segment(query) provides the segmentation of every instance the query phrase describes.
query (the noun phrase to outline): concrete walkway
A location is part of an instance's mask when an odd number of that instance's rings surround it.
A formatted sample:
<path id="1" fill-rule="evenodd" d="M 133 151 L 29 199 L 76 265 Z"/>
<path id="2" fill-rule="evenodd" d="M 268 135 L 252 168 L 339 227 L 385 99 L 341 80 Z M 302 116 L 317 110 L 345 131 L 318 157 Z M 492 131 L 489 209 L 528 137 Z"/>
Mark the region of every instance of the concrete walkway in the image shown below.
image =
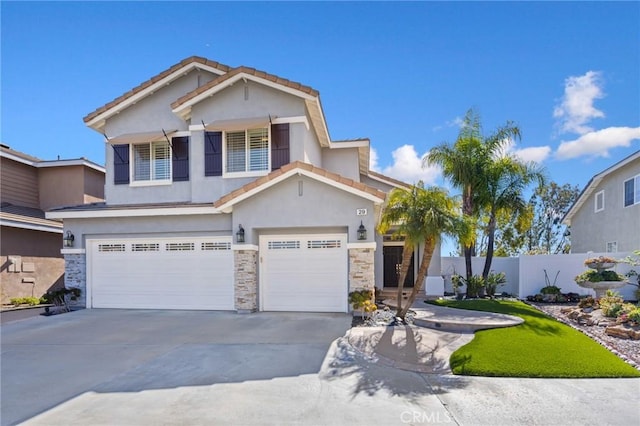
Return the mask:
<path id="1" fill-rule="evenodd" d="M 468 343 L 474 338 L 474 332 L 478 330 L 514 326 L 524 323 L 523 319 L 509 315 L 449 308 L 425 303 L 424 298 L 415 302 L 411 309 L 415 312 L 414 325 L 387 327 L 359 327 L 350 329 L 346 335 L 347 342 L 372 361 L 396 368 L 428 374 L 451 374 L 449 359 L 454 351 Z M 392 301 L 384 301 L 388 305 L 393 305 Z"/>

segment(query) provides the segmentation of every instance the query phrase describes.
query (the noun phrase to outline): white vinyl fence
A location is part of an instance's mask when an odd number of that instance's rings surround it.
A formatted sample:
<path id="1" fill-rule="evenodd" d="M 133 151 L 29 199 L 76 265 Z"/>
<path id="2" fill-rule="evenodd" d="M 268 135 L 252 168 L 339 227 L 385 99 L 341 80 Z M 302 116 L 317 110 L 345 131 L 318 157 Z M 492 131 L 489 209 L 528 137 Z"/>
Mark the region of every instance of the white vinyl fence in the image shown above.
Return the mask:
<path id="1" fill-rule="evenodd" d="M 573 292 L 583 295 L 596 295 L 593 290 L 578 286 L 574 280 L 575 276 L 588 269 L 584 264 L 584 260 L 589 257 L 606 256 L 621 259 L 633 253 L 581 253 L 579 254 L 542 255 L 535 255 L 506 258 L 502 257 L 493 258 L 491 272 L 505 272 L 507 283 L 497 289 L 497 293 L 506 292 L 522 299 L 540 292 L 541 288 L 545 286 L 545 269 L 551 285 L 558 274 L 555 283 L 563 293 Z M 442 272 L 445 282 L 445 291 L 453 292 L 450 277 L 454 273 L 465 275 L 466 271 L 464 257 L 442 257 Z M 630 284 L 617 290 L 625 300 L 635 300 L 634 290 L 638 288 Z M 472 269 L 474 274 L 481 275 L 484 265 L 485 257 L 473 257 L 472 262 Z M 640 266 L 633 267 L 624 263 L 619 263 L 613 268 L 616 272 L 624 274 L 633 268 L 640 273 Z"/>

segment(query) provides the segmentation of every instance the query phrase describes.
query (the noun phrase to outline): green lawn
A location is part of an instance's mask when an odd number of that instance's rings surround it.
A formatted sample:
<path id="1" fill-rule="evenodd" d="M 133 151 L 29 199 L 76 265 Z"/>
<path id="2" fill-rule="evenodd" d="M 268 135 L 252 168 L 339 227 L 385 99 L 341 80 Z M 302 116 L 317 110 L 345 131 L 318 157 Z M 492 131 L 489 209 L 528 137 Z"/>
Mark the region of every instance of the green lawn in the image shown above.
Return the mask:
<path id="1" fill-rule="evenodd" d="M 441 306 L 509 314 L 523 318 L 525 322 L 519 326 L 479 331 L 475 333 L 473 341 L 454 352 L 449 360 L 454 374 L 479 376 L 587 378 L 606 377 L 640 377 L 640 372 L 585 335 L 574 329 L 521 302 L 489 300 L 449 301 L 440 300 L 433 302 Z"/>

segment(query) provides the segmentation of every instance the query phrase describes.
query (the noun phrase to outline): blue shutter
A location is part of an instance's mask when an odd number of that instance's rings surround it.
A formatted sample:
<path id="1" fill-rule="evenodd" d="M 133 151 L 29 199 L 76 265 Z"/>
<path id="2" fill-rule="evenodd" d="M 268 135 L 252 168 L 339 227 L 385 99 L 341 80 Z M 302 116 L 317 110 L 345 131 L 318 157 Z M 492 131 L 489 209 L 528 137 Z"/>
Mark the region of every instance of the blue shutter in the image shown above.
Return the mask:
<path id="1" fill-rule="evenodd" d="M 129 173 L 129 144 L 124 144 L 120 145 L 113 145 L 114 155 L 113 154 L 114 176 L 114 184 L 129 184 L 130 180 Z"/>
<path id="2" fill-rule="evenodd" d="M 275 124 L 271 126 L 271 160 L 272 170 L 276 170 L 289 163 L 290 161 L 290 148 L 289 126 L 288 122 L 283 124 Z"/>
<path id="3" fill-rule="evenodd" d="M 205 176 L 222 176 L 222 132 L 205 132 Z"/>
<path id="4" fill-rule="evenodd" d="M 171 145 L 172 153 L 172 173 L 174 182 L 181 181 L 189 181 L 189 137 L 173 137 Z"/>

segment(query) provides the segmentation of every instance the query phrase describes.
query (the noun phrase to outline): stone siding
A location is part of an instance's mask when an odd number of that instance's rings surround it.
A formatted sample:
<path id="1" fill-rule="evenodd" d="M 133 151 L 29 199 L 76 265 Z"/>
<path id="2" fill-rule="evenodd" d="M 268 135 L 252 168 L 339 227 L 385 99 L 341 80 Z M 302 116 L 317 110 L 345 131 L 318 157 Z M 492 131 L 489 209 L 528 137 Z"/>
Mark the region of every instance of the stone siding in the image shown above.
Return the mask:
<path id="1" fill-rule="evenodd" d="M 349 249 L 349 292 L 360 290 L 374 290 L 375 283 L 374 262 L 374 254 L 375 250 L 370 248 L 366 248 L 362 249 Z"/>
<path id="2" fill-rule="evenodd" d="M 80 297 L 75 301 L 71 301 L 69 305 L 76 307 L 87 307 L 86 298 L 86 255 L 84 254 L 64 254 L 65 264 L 65 287 L 69 289 L 72 288 L 78 288 L 82 291 Z"/>
<path id="3" fill-rule="evenodd" d="M 235 309 L 240 313 L 256 312 L 258 306 L 257 295 L 257 261 L 258 253 L 254 250 L 236 250 L 234 253 L 234 263 L 235 267 L 234 278 L 235 300 Z"/>

